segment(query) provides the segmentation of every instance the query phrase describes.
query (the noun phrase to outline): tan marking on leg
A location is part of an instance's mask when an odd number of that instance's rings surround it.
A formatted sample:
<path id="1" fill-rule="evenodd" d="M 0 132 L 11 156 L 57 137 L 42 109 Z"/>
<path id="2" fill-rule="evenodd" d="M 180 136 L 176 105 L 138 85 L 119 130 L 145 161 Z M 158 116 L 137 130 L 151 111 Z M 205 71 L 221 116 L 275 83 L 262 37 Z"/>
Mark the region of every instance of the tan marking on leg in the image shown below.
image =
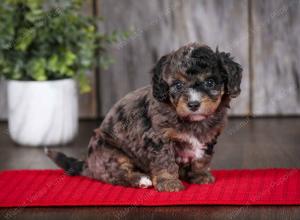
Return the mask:
<path id="1" fill-rule="evenodd" d="M 199 184 L 213 183 L 215 180 L 215 179 L 209 171 L 209 167 L 211 159 L 211 156 L 204 155 L 206 156 L 204 158 L 200 160 L 196 160 L 192 162 L 191 166 L 191 170 L 188 174 L 189 180 L 189 182 Z"/>

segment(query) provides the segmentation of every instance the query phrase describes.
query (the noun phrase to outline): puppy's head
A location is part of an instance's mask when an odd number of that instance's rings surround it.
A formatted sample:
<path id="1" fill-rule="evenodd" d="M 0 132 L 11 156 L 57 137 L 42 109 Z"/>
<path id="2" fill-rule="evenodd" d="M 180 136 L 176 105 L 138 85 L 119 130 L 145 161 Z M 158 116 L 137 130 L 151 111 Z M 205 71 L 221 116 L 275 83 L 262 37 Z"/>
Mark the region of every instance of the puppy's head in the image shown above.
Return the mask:
<path id="1" fill-rule="evenodd" d="M 152 78 L 153 94 L 154 98 L 161 102 L 169 103 L 173 105 L 179 117 L 193 121 L 199 121 L 204 119 L 213 114 L 221 102 L 223 94 L 235 99 L 240 94 L 240 86 L 242 75 L 242 67 L 232 59 L 228 53 L 213 51 L 207 46 L 196 43 L 192 43 L 180 48 L 176 51 L 161 57 L 155 66 L 152 71 Z"/>

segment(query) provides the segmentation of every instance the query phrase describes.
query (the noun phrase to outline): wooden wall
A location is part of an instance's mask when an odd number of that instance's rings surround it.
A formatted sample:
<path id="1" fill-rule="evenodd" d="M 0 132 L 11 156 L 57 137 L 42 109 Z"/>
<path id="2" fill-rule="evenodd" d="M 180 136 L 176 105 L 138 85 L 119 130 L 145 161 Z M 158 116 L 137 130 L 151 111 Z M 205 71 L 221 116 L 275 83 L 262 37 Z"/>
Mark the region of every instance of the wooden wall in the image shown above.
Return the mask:
<path id="1" fill-rule="evenodd" d="M 236 100 L 233 106 L 232 113 L 243 115 L 249 113 L 249 107 L 248 44 L 248 13 L 247 4 L 243 1 L 213 1 L 209 0 L 205 1 L 189 0 L 185 1 L 179 0 L 159 1 L 161 0 L 145 1 L 127 0 L 125 1 L 111 0 L 102 2 L 101 9 L 101 14 L 107 19 L 104 24 L 104 30 L 109 32 L 116 29 L 127 30 L 133 27 L 135 31 L 129 39 L 121 42 L 113 47 L 111 51 L 116 60 L 116 64 L 112 66 L 109 70 L 104 72 L 101 76 L 102 85 L 100 87 L 100 92 L 103 100 L 102 113 L 105 113 L 113 103 L 125 94 L 133 89 L 149 83 L 149 71 L 154 63 L 163 55 L 183 45 L 193 41 L 197 41 L 208 44 L 215 49 L 218 45 L 220 50 L 231 51 L 244 68 L 243 92 L 240 98 Z"/>
<path id="2" fill-rule="evenodd" d="M 82 94 L 80 95 L 79 100 L 80 114 L 81 118 L 89 119 L 98 117 L 97 106 L 97 96 L 98 90 L 97 92 L 96 77 L 95 72 L 96 71 L 92 70 L 91 71 L 87 73 L 90 81 L 91 83 L 92 90 L 90 93 Z M 88 15 L 92 15 L 94 14 L 93 5 L 93 0 L 85 0 L 85 3 L 83 9 L 83 13 Z"/>
<path id="3" fill-rule="evenodd" d="M 299 0 L 211 0 L 93 0 L 87 0 L 83 11 L 90 14 L 96 12 L 105 18 L 104 23 L 98 25 L 101 30 L 109 32 L 116 30 L 133 30 L 132 35 L 126 40 L 121 41 L 111 47 L 110 52 L 115 59 L 115 63 L 106 71 L 102 71 L 97 81 L 94 72 L 89 73 L 93 89 L 92 93 L 80 96 L 81 118 L 94 118 L 100 115 L 104 115 L 115 102 L 129 92 L 150 82 L 149 71 L 159 57 L 191 41 L 198 41 L 207 44 L 213 48 L 219 46 L 220 50 L 232 53 L 244 68 L 241 96 L 232 103 L 231 115 L 299 115 L 300 111 L 300 51 L 300 40 L 298 36 L 300 32 Z M 5 117 L 5 111 L 4 86 L 0 83 L 0 117 Z"/>
<path id="4" fill-rule="evenodd" d="M 0 80 L 0 120 L 6 119 L 7 113 L 7 103 L 6 94 L 7 96 L 6 91 L 6 82 L 2 80 Z"/>
<path id="5" fill-rule="evenodd" d="M 253 22 L 252 27 L 253 37 L 251 46 L 252 50 L 253 82 L 253 113 L 256 115 L 279 115 L 300 114 L 300 40 L 299 36 L 300 32 L 300 0 L 287 0 L 289 1 L 274 0 L 270 1 L 266 0 L 256 0 L 252 2 L 252 10 Z"/>

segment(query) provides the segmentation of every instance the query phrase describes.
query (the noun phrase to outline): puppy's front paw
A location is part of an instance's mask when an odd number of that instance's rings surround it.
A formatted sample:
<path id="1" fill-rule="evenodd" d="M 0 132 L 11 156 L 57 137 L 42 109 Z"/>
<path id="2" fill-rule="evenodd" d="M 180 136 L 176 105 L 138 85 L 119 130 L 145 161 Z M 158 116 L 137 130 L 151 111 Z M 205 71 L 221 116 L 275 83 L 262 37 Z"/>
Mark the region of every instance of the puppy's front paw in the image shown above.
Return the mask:
<path id="1" fill-rule="evenodd" d="M 215 177 L 209 172 L 203 172 L 203 173 L 195 175 L 195 176 L 190 178 L 190 182 L 192 183 L 199 184 L 203 184 L 214 183 L 215 181 Z"/>
<path id="2" fill-rule="evenodd" d="M 177 192 L 185 189 L 184 185 L 182 183 L 179 179 L 166 179 L 159 181 L 155 186 L 156 190 L 162 192 Z"/>

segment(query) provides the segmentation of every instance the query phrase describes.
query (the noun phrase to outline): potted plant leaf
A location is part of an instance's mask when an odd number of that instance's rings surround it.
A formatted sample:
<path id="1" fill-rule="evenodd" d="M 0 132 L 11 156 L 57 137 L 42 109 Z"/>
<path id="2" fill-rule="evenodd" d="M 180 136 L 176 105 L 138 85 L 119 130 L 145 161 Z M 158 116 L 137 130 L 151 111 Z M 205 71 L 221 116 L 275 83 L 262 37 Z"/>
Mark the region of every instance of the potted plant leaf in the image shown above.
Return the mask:
<path id="1" fill-rule="evenodd" d="M 81 15 L 81 5 L 83 1 L 77 0 L 64 0 L 62 4 L 46 5 L 44 0 L 3 0 L 0 6 L 0 75 L 7 79 L 8 97 L 8 110 L 9 132 L 12 139 L 20 145 L 33 146 L 40 146 L 65 144 L 71 141 L 77 133 L 78 123 L 78 99 L 77 84 L 81 92 L 90 92 L 90 86 L 86 73 L 97 63 L 101 66 L 106 65 L 105 60 L 106 55 L 101 52 L 105 50 L 105 45 L 117 39 L 117 34 L 107 35 L 97 31 L 94 17 L 85 16 Z M 94 56 L 96 50 L 100 51 L 101 57 Z"/>

